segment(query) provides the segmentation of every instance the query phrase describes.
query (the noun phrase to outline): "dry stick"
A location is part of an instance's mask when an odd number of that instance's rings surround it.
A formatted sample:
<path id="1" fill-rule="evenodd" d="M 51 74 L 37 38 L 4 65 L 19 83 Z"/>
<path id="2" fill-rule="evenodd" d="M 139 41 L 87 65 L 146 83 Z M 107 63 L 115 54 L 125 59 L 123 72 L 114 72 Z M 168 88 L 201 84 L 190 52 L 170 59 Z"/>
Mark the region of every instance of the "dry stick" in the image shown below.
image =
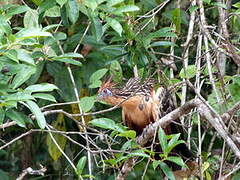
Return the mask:
<path id="1" fill-rule="evenodd" d="M 198 57 L 201 57 L 202 47 L 202 34 L 199 34 L 198 39 L 197 51 L 196 58 L 196 68 L 197 66 L 196 80 L 195 84 L 196 90 L 199 94 L 201 90 L 200 78 L 201 70 L 201 58 Z M 202 149 L 202 143 L 203 139 L 201 139 L 201 123 L 199 113 L 197 117 L 198 119 L 198 146 L 199 168 L 199 172 L 201 172 L 202 172 L 202 155 L 201 157 Z M 200 173 L 200 179 L 203 180 L 203 178 L 202 173 Z"/>
<path id="2" fill-rule="evenodd" d="M 158 126 L 164 127 L 171 122 L 184 115 L 185 114 L 189 113 L 193 108 L 197 108 L 198 112 L 200 113 L 201 117 L 203 117 L 210 122 L 210 123 L 216 130 L 219 134 L 227 143 L 232 150 L 239 159 L 240 159 L 240 151 L 230 137 L 219 121 L 218 116 L 210 109 L 208 107 L 201 99 L 197 98 L 185 103 L 184 105 L 176 109 L 170 113 L 159 119 L 154 123 L 145 128 L 142 134 L 142 135 L 137 138 L 137 142 L 142 146 L 144 146 L 154 135 L 154 131 Z"/>
<path id="3" fill-rule="evenodd" d="M 30 167 L 27 168 L 23 170 L 21 174 L 20 174 L 16 180 L 20 180 L 24 179 L 24 178 L 27 174 L 34 175 L 39 175 L 44 176 L 44 174 L 47 170 L 45 166 L 44 168 L 41 164 L 40 166 L 42 168 L 38 170 L 34 170 Z"/>
<path id="4" fill-rule="evenodd" d="M 227 54 L 228 56 L 232 56 L 224 50 L 225 49 L 220 48 L 211 36 L 211 35 L 208 29 L 206 28 L 208 27 L 205 16 L 203 3 L 202 0 L 197 0 L 198 6 L 199 6 L 200 18 L 200 22 L 199 24 L 202 31 L 207 37 L 210 41 L 214 47 L 216 49 L 223 53 Z"/>
<path id="5" fill-rule="evenodd" d="M 219 7 L 218 8 L 219 14 L 219 18 L 220 22 L 219 22 L 221 26 L 222 32 L 227 45 L 228 50 L 229 49 L 231 56 L 233 60 L 238 66 L 239 69 L 240 66 L 240 57 L 238 53 L 236 52 L 235 48 L 231 43 L 229 39 L 230 37 L 227 26 L 226 21 L 226 16 L 227 18 L 226 12 L 223 8 Z M 222 3 L 222 1 L 221 0 L 217 0 L 217 2 Z"/>
<path id="6" fill-rule="evenodd" d="M 189 47 L 190 40 L 192 39 L 193 35 L 194 24 L 196 12 L 194 11 L 193 11 L 190 16 L 189 26 L 188 31 L 187 38 L 184 44 L 182 45 L 184 48 L 182 56 L 183 62 L 184 73 L 186 74 L 186 70 L 188 66 Z M 183 86 L 182 88 L 182 92 L 181 105 L 185 104 L 186 100 L 187 88 L 187 86 Z M 196 4 L 196 0 L 194 0 L 191 2 L 191 6 L 195 6 Z M 184 118 L 185 117 L 181 118 L 182 123 L 184 122 Z M 182 79 L 185 80 L 185 79 L 186 78 Z"/>
<path id="7" fill-rule="evenodd" d="M 12 140 L 0 147 L 0 151 L 1 150 L 5 148 L 13 143 L 18 140 L 25 136 L 26 136 L 32 133 L 34 131 L 30 130 L 28 131 L 27 132 L 22 134 L 16 138 Z"/>
<path id="8" fill-rule="evenodd" d="M 69 75 L 72 83 L 75 96 L 77 101 L 81 101 L 80 100 L 77 88 L 73 75 L 70 65 L 66 63 L 68 72 L 69 72 Z M 90 180 L 92 179 L 92 168 L 91 155 L 89 151 L 87 151 L 88 161 L 88 167 L 90 178 Z M 89 23 L 86 29 L 85 30 L 85 31 L 82 38 L 80 40 L 74 52 L 77 51 L 81 43 L 89 28 L 90 24 L 91 23 Z M 83 125 L 83 130 L 86 131 L 87 131 L 85 125 L 86 127 L 86 124 L 83 116 L 81 116 L 81 120 Z M 59 41 L 57 41 L 57 43 L 62 54 L 64 54 L 64 51 Z M 86 144 L 87 142 L 87 147 L 89 150 L 89 143 L 88 136 L 89 135 L 85 134 Z M 79 102 L 78 104 L 79 110 L 82 115 L 83 112 L 81 108 Z"/>
<path id="9" fill-rule="evenodd" d="M 230 175 L 234 173 L 240 169 L 240 163 L 239 163 L 233 168 L 234 169 L 219 180 L 226 180 Z"/>

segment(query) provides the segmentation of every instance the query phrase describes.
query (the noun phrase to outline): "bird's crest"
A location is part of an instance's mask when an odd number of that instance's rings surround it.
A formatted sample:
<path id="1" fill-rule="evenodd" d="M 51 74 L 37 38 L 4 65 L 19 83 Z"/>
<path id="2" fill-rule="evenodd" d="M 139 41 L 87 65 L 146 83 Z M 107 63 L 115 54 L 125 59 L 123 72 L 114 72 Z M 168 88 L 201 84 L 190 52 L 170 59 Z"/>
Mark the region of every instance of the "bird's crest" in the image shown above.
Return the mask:
<path id="1" fill-rule="evenodd" d="M 104 80 L 101 86 L 98 91 L 99 94 L 103 89 L 107 88 L 110 89 L 114 88 L 116 84 L 112 82 L 112 76 L 109 77 L 105 79 L 107 80 Z"/>

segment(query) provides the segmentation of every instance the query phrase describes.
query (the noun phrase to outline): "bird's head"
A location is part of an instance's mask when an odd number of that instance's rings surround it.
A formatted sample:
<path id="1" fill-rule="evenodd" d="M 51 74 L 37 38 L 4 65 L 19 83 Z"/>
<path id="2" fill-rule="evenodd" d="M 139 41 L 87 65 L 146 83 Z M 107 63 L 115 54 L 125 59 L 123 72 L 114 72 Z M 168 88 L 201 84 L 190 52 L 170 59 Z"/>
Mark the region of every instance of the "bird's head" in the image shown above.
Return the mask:
<path id="1" fill-rule="evenodd" d="M 114 85 L 111 81 L 111 79 L 107 80 L 107 81 L 102 83 L 101 87 L 99 88 L 98 93 L 97 100 L 101 100 L 107 102 L 108 102 L 108 99 L 112 97 L 113 97 L 113 91 Z"/>

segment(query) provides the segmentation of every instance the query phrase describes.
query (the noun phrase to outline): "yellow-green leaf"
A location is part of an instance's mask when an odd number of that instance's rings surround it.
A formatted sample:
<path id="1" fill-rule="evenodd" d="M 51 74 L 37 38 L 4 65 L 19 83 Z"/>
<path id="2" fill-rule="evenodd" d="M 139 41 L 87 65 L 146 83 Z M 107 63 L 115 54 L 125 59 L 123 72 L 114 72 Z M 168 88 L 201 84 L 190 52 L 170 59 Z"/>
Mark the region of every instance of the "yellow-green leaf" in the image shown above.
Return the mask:
<path id="1" fill-rule="evenodd" d="M 53 160 L 58 160 L 58 159 L 62 154 L 59 150 L 58 148 L 51 138 L 50 133 L 49 135 L 48 133 L 46 142 L 47 140 L 48 151 Z M 58 114 L 57 120 L 52 122 L 51 125 L 56 129 L 60 131 L 66 131 L 66 127 L 65 123 L 64 116 L 61 112 L 60 114 Z M 64 150 L 66 143 L 67 139 L 63 136 L 59 134 L 54 134 L 52 133 L 53 136 L 56 141 L 62 150 Z"/>

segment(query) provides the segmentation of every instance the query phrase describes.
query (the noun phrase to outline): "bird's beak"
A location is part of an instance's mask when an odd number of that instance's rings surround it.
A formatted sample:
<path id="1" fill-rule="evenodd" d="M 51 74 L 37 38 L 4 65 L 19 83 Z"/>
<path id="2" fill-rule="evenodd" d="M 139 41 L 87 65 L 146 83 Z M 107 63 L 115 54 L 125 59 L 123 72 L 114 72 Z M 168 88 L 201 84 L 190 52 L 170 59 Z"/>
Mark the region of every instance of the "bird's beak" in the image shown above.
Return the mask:
<path id="1" fill-rule="evenodd" d="M 98 94 L 96 98 L 97 101 L 101 101 L 103 98 L 104 97 L 100 94 Z"/>

